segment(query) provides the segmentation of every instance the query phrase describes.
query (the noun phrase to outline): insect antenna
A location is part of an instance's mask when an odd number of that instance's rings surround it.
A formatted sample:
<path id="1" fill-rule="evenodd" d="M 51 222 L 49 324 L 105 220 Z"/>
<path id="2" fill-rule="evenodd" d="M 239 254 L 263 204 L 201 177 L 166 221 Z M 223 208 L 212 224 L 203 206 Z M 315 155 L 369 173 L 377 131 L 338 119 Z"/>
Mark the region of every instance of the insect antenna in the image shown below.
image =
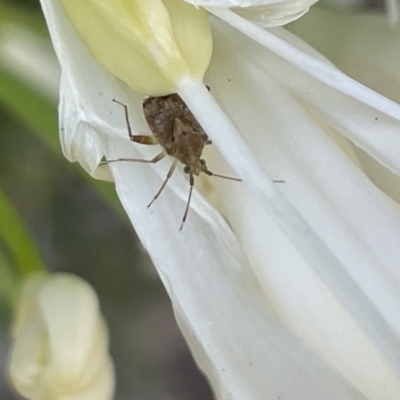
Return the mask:
<path id="1" fill-rule="evenodd" d="M 187 203 L 185 211 L 183 217 L 181 225 L 179 231 L 181 231 L 186 220 L 188 213 L 191 199 L 194 183 L 194 179 L 193 174 L 190 174 L 190 189 Z"/>
<path id="2" fill-rule="evenodd" d="M 224 175 L 216 174 L 212 172 L 207 169 L 204 169 L 203 172 L 210 176 L 213 176 L 222 178 L 226 179 L 231 180 L 242 182 L 242 179 L 233 177 L 226 176 Z"/>
<path id="3" fill-rule="evenodd" d="M 239 178 L 229 177 L 224 175 L 216 174 L 212 172 L 207 169 L 206 169 L 202 171 L 210 176 L 213 176 L 222 178 L 237 181 L 242 182 L 243 180 Z M 285 180 L 274 180 L 271 182 L 278 183 L 285 183 Z"/>

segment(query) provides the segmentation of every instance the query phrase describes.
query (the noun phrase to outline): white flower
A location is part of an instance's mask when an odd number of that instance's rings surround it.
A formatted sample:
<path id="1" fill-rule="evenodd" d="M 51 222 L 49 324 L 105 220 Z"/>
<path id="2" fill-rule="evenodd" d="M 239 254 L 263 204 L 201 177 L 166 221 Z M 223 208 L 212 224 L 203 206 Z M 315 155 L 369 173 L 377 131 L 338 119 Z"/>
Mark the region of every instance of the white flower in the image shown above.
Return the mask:
<path id="1" fill-rule="evenodd" d="M 70 274 L 61 273 L 44 276 L 32 276 L 26 281 L 18 304 L 13 332 L 13 346 L 10 370 L 11 380 L 16 390 L 27 399 L 36 400 L 108 400 L 112 398 L 114 386 L 114 373 L 112 361 L 108 352 L 108 332 L 104 321 L 100 313 L 97 297 L 92 288 L 82 279 Z"/>
<path id="2" fill-rule="evenodd" d="M 300 40 L 280 27 L 266 32 L 228 9 L 208 8 L 244 34 L 211 16 L 214 51 L 204 82 L 212 88 L 209 94 L 198 76 L 184 75 L 172 82 L 214 142 L 205 153 L 209 168 L 216 173 L 236 174 L 243 179 L 243 183 L 201 178 L 195 182 L 207 199 L 195 192 L 188 220 L 183 231 L 178 231 L 189 188 L 187 181 L 178 171 L 150 211 L 146 206 L 160 186 L 168 169 L 164 162 L 152 166 L 133 163 L 115 163 L 111 165 L 117 191 L 126 210 L 150 254 L 171 297 L 178 321 L 200 367 L 208 376 L 218 399 L 305 399 L 309 400 L 398 399 L 400 395 L 399 361 L 400 247 L 400 213 L 397 205 L 365 177 L 349 139 L 370 154 L 384 166 L 398 174 L 400 170 L 400 107 L 342 74 L 325 59 Z M 159 150 L 129 142 L 122 108 L 110 102 L 114 98 L 128 105 L 133 132 L 150 132 L 142 113 L 143 96 L 133 91 L 97 63 L 77 37 L 57 1 L 41 0 L 63 70 L 60 109 L 63 149 L 70 161 L 78 161 L 93 175 L 106 177 L 108 167 L 96 168 L 104 154 L 109 159 L 128 157 L 151 159 Z M 270 178 L 286 180 L 284 184 L 272 184 Z M 222 153 L 234 173 L 229 171 L 217 149 Z"/>

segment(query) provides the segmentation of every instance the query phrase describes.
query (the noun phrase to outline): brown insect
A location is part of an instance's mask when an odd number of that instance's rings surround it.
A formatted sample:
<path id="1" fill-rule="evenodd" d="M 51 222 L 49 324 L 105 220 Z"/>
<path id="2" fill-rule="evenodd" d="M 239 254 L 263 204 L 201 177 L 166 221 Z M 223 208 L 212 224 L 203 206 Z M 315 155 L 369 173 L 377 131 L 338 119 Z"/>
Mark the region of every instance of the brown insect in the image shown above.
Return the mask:
<path id="1" fill-rule="evenodd" d="M 205 146 L 212 143 L 196 119 L 178 94 L 172 94 L 167 96 L 157 97 L 150 97 L 144 100 L 143 105 L 144 115 L 153 135 L 134 135 L 130 125 L 128 113 L 128 107 L 124 104 L 114 99 L 112 100 L 124 107 L 128 133 L 131 140 L 138 143 L 150 145 L 157 144 L 161 145 L 163 151 L 150 160 L 126 158 L 122 158 L 115 160 L 110 160 L 107 162 L 124 161 L 151 163 L 156 163 L 162 159 L 168 154 L 174 158 L 173 162 L 162 185 L 152 200 L 148 205 L 149 208 L 159 196 L 165 187 L 168 181 L 171 177 L 179 161 L 184 164 L 184 172 L 189 175 L 190 190 L 186 207 L 180 228 L 182 230 L 188 214 L 194 183 L 194 177 L 203 172 L 208 175 L 237 181 L 241 181 L 241 179 L 216 174 L 207 169 L 205 160 L 200 157 Z"/>

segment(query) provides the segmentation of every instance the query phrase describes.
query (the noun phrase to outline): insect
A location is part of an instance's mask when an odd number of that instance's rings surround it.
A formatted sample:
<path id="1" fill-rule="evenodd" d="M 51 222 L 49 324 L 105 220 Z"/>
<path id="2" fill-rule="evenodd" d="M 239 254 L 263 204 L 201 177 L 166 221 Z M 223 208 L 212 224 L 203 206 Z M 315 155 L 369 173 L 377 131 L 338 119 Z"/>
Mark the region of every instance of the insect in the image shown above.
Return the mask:
<path id="1" fill-rule="evenodd" d="M 127 127 L 130 139 L 134 142 L 149 145 L 158 144 L 164 149 L 160 153 L 150 160 L 126 158 L 114 159 L 107 162 L 126 161 L 148 163 L 156 163 L 168 155 L 174 158 L 174 159 L 165 179 L 157 193 L 148 205 L 149 208 L 157 198 L 158 198 L 176 169 L 177 163 L 180 162 L 184 165 L 184 173 L 188 174 L 190 186 L 188 198 L 181 225 L 179 230 L 182 230 L 188 214 L 194 183 L 194 176 L 198 176 L 202 172 L 208 175 L 236 181 L 241 181 L 241 179 L 217 174 L 213 173 L 207 168 L 206 161 L 200 157 L 205 146 L 212 144 L 208 137 L 194 116 L 178 94 L 172 94 L 167 96 L 157 97 L 150 97 L 144 100 L 143 105 L 144 115 L 153 135 L 134 135 L 130 125 L 127 106 L 117 100 L 113 99 L 114 102 L 119 104 L 124 108 Z"/>

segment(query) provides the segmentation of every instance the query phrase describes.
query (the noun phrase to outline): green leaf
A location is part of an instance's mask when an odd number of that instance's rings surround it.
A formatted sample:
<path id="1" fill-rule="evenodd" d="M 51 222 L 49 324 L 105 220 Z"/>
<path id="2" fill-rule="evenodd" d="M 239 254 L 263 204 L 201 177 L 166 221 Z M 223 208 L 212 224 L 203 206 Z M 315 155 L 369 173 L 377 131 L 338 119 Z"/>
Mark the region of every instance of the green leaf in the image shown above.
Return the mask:
<path id="1" fill-rule="evenodd" d="M 18 296 L 22 281 L 21 283 L 18 279 L 5 255 L 0 252 L 0 300 L 1 308 L 5 308 L 8 312 L 9 311 L 13 310 L 18 300 Z"/>
<path id="2" fill-rule="evenodd" d="M 55 104 L 41 96 L 28 86 L 1 66 L 0 60 L 0 102 L 15 116 L 23 121 L 35 131 L 45 144 L 51 148 L 56 153 L 62 156 L 58 135 L 57 108 Z M 115 193 L 114 185 L 93 179 L 79 166 L 75 164 L 73 167 L 87 182 L 95 188 L 120 215 L 126 218 L 125 213 Z"/>
<path id="3" fill-rule="evenodd" d="M 0 188 L 0 236 L 12 255 L 16 267 L 21 278 L 31 273 L 40 272 L 45 272 L 47 269 L 46 265 L 33 239 L 31 234 L 6 195 Z"/>
<path id="4" fill-rule="evenodd" d="M 0 65 L 0 86 L 2 89 L 0 92 L 0 100 L 6 108 L 10 110 L 13 114 L 29 126 L 55 151 L 61 154 L 60 146 L 57 134 L 58 130 L 57 113 L 56 105 L 45 99 L 35 92 L 24 83 L 10 73 Z"/>

